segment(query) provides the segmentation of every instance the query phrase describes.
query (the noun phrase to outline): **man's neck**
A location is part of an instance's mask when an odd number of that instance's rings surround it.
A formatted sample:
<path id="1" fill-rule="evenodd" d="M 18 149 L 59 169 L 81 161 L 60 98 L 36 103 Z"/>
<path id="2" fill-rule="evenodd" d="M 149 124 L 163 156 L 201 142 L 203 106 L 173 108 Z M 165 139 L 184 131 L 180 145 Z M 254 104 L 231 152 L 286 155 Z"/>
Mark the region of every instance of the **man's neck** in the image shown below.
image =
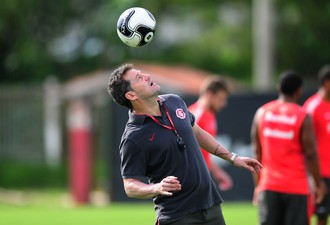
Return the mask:
<path id="1" fill-rule="evenodd" d="M 330 95 L 326 93 L 326 91 L 322 88 L 321 87 L 318 91 L 318 93 L 321 97 L 322 99 L 326 101 L 330 101 Z"/>
<path id="2" fill-rule="evenodd" d="M 134 113 L 139 114 L 146 114 L 156 116 L 161 116 L 161 113 L 158 101 L 156 100 L 158 99 L 156 99 L 149 101 L 145 101 L 141 102 L 141 101 L 136 104 L 133 104 L 133 109 Z"/>
<path id="3" fill-rule="evenodd" d="M 281 95 L 280 95 L 278 99 L 279 101 L 287 103 L 297 103 L 298 99 L 296 97 L 292 97 Z"/>
<path id="4" fill-rule="evenodd" d="M 207 111 L 212 111 L 210 105 L 209 106 L 208 101 L 204 95 L 202 98 L 201 96 L 198 100 L 198 103 L 200 107 Z"/>

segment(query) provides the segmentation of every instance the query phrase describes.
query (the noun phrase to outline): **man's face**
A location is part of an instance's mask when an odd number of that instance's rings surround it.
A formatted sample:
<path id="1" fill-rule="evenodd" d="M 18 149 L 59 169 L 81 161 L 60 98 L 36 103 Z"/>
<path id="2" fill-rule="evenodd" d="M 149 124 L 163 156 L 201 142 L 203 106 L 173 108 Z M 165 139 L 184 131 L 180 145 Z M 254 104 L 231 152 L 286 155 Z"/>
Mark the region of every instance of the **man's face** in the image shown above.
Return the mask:
<path id="1" fill-rule="evenodd" d="M 328 96 L 329 94 L 330 96 L 330 79 L 329 81 L 328 79 L 324 81 L 323 85 L 324 89 Z"/>
<path id="2" fill-rule="evenodd" d="M 131 91 L 136 97 L 144 99 L 153 96 L 157 96 L 160 92 L 160 86 L 156 84 L 156 83 L 152 81 L 149 74 L 142 73 L 140 70 L 132 69 L 128 71 L 127 71 L 125 75 L 124 74 L 124 79 L 130 82 Z"/>
<path id="3" fill-rule="evenodd" d="M 209 107 L 212 111 L 217 112 L 224 108 L 225 107 L 227 103 L 228 93 L 222 90 L 214 94 L 210 93 L 210 96 Z"/>

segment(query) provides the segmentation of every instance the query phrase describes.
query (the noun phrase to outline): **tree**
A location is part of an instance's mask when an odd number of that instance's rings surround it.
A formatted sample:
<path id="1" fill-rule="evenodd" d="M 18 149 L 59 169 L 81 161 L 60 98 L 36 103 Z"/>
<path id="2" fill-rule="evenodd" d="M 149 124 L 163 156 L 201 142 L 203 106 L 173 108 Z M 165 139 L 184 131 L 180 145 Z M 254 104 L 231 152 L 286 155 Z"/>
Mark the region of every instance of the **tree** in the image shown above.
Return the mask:
<path id="1" fill-rule="evenodd" d="M 251 1 L 237 0 L 211 0 L 207 1 L 175 0 L 160 1 L 140 0 L 62 0 L 54 1 L 32 0 L 1 0 L 0 5 L 0 82 L 42 82 L 48 75 L 55 75 L 61 80 L 65 80 L 82 73 L 86 73 L 99 69 L 107 69 L 127 61 L 141 60 L 142 61 L 185 64 L 205 69 L 218 74 L 224 74 L 248 81 L 251 79 L 252 68 L 251 9 Z M 328 39 L 330 32 L 326 22 L 330 20 L 330 1 L 322 0 L 315 3 L 308 0 L 296 1 L 275 0 L 277 8 L 275 48 L 276 55 L 275 68 L 279 71 L 292 66 L 303 72 L 306 76 L 314 74 L 319 67 L 326 62 L 329 49 Z M 131 48 L 124 45 L 116 35 L 116 23 L 119 16 L 125 9 L 134 6 L 145 7 L 153 13 L 157 21 L 157 30 L 153 41 L 149 45 L 139 48 Z"/>
<path id="2" fill-rule="evenodd" d="M 298 2 L 293 0 L 277 0 L 277 28 L 276 37 L 277 41 L 276 50 L 276 61 L 278 72 L 284 69 L 291 68 L 297 69 L 299 71 L 305 76 L 314 79 L 316 74 L 321 66 L 324 64 L 329 63 L 329 57 L 330 45 L 329 41 L 330 33 L 330 29 L 328 22 L 330 19 L 330 2 L 325 0 L 315 1 L 302 0 Z"/>
<path id="3" fill-rule="evenodd" d="M 96 6 L 101 1 L 68 1 L 64 0 L 54 1 L 32 0 L 21 1 L 17 0 L 2 0 L 0 3 L 0 31 L 1 35 L 0 40 L 0 72 L 1 74 L 0 81 L 33 81 L 42 80 L 50 74 L 56 73 L 58 64 L 49 50 L 49 46 L 54 38 L 64 33 L 66 27 L 74 21 L 79 20 L 83 17 L 84 13 Z"/>

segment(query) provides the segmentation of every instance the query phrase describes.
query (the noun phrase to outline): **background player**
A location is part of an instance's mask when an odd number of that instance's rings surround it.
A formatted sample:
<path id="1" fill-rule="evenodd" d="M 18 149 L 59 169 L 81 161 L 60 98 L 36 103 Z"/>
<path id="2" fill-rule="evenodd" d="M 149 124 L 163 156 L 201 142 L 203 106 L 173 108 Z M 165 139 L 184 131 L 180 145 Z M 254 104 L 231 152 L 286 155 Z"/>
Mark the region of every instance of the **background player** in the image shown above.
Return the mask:
<path id="1" fill-rule="evenodd" d="M 229 90 L 227 85 L 225 81 L 219 77 L 210 77 L 206 79 L 201 88 L 200 95 L 197 101 L 187 108 L 195 115 L 196 122 L 199 126 L 215 137 L 217 134 L 217 129 L 216 112 L 219 112 L 222 108 L 226 106 Z M 212 162 L 212 155 L 204 149 L 201 149 L 203 156 L 208 167 L 212 175 L 218 183 L 221 190 L 229 190 L 233 185 L 231 177 L 219 166 Z"/>
<path id="2" fill-rule="evenodd" d="M 279 90 L 279 98 L 264 105 L 257 110 L 252 126 L 251 133 L 253 148 L 257 159 L 261 161 L 263 165 L 263 169 L 258 177 L 256 177 L 256 189 L 255 193 L 258 193 L 258 211 L 260 224 L 275 225 L 309 225 L 308 211 L 308 199 L 309 191 L 307 170 L 311 172 L 316 188 L 315 202 L 320 202 L 323 198 L 326 191 L 326 187 L 320 176 L 312 124 L 312 120 L 305 110 L 297 104 L 302 92 L 302 79 L 295 71 L 285 71 L 280 75 Z"/>
<path id="3" fill-rule="evenodd" d="M 320 69 L 319 74 L 319 78 L 320 86 L 318 92 L 316 93 L 307 100 L 304 105 L 305 108 L 311 116 L 314 123 L 314 129 L 315 133 L 320 164 L 320 171 L 321 175 L 328 187 L 328 192 L 325 198 L 321 203 L 317 205 L 316 209 L 316 213 L 318 218 L 318 225 L 326 225 L 328 216 L 330 211 L 330 196 L 329 192 L 330 186 L 330 65 L 325 65 Z"/>

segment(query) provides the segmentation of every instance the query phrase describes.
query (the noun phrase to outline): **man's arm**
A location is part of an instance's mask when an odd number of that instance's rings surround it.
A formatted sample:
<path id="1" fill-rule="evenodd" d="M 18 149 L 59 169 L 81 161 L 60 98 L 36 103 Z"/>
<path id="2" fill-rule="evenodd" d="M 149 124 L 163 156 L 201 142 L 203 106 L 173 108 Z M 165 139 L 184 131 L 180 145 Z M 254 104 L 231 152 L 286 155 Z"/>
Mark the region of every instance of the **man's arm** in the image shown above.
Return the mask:
<path id="1" fill-rule="evenodd" d="M 253 173 L 259 173 L 262 167 L 262 166 L 257 160 L 247 157 L 243 157 L 239 156 L 232 158 L 234 155 L 223 146 L 217 142 L 215 138 L 207 132 L 201 128 L 199 127 L 197 123 L 195 123 L 193 127 L 193 129 L 200 146 L 201 147 L 210 153 L 215 155 L 225 160 L 230 162 L 233 160 L 233 164 L 238 167 L 242 167 L 246 169 L 251 171 Z"/>
<path id="2" fill-rule="evenodd" d="M 230 161 L 230 159 L 232 155 L 233 154 L 229 151 L 223 146 L 219 144 L 218 143 L 213 136 L 200 127 L 196 122 L 193 127 L 194 132 L 196 136 L 200 146 L 202 148 L 208 152 L 221 158 L 227 161 Z"/>
<path id="3" fill-rule="evenodd" d="M 231 189 L 233 185 L 233 182 L 231 178 L 227 172 L 222 168 L 211 161 L 209 169 L 212 175 L 219 184 L 219 189 L 225 191 Z"/>
<path id="4" fill-rule="evenodd" d="M 252 152 L 253 152 L 256 159 L 256 161 L 257 159 L 260 163 L 262 159 L 262 150 L 260 141 L 258 128 L 259 124 L 259 119 L 261 112 L 260 108 L 255 114 L 255 116 L 254 116 L 251 128 L 251 138 Z M 259 176 L 257 175 L 254 176 L 255 186 L 259 185 L 258 184 Z"/>
<path id="5" fill-rule="evenodd" d="M 258 129 L 259 123 L 259 119 L 261 111 L 260 112 L 260 108 L 255 114 L 255 116 L 254 116 L 251 128 L 251 140 L 252 150 L 255 156 L 256 160 L 257 160 L 260 162 L 261 162 L 262 156 L 262 151 L 259 134 L 259 127 Z M 259 178 L 260 178 L 259 174 L 253 174 L 254 181 L 255 187 L 253 198 L 253 203 L 254 205 L 258 205 L 258 200 L 257 202 L 258 196 L 258 188 Z"/>
<path id="6" fill-rule="evenodd" d="M 326 187 L 323 181 L 320 176 L 319 165 L 318 156 L 316 150 L 315 137 L 313 131 L 313 126 L 312 121 L 310 115 L 307 115 L 303 122 L 303 124 L 301 130 L 301 140 L 307 166 L 308 170 L 311 174 L 313 178 L 316 188 L 316 193 L 315 199 L 316 203 L 320 203 L 324 197 L 324 196 L 326 192 Z"/>
<path id="7" fill-rule="evenodd" d="M 158 195 L 163 195 L 172 196 L 174 191 L 180 191 L 181 189 L 181 185 L 177 178 L 173 176 L 169 176 L 165 178 L 159 183 L 153 184 L 148 184 L 144 183 L 138 179 L 132 178 L 125 178 L 123 179 L 125 191 L 128 197 L 135 198 L 145 199 L 154 197 Z"/>
<path id="8" fill-rule="evenodd" d="M 251 131 L 251 139 L 252 149 L 256 159 L 260 162 L 261 162 L 262 156 L 262 150 L 260 141 L 258 132 L 259 120 L 259 112 L 258 110 L 254 117 L 252 124 Z"/>

